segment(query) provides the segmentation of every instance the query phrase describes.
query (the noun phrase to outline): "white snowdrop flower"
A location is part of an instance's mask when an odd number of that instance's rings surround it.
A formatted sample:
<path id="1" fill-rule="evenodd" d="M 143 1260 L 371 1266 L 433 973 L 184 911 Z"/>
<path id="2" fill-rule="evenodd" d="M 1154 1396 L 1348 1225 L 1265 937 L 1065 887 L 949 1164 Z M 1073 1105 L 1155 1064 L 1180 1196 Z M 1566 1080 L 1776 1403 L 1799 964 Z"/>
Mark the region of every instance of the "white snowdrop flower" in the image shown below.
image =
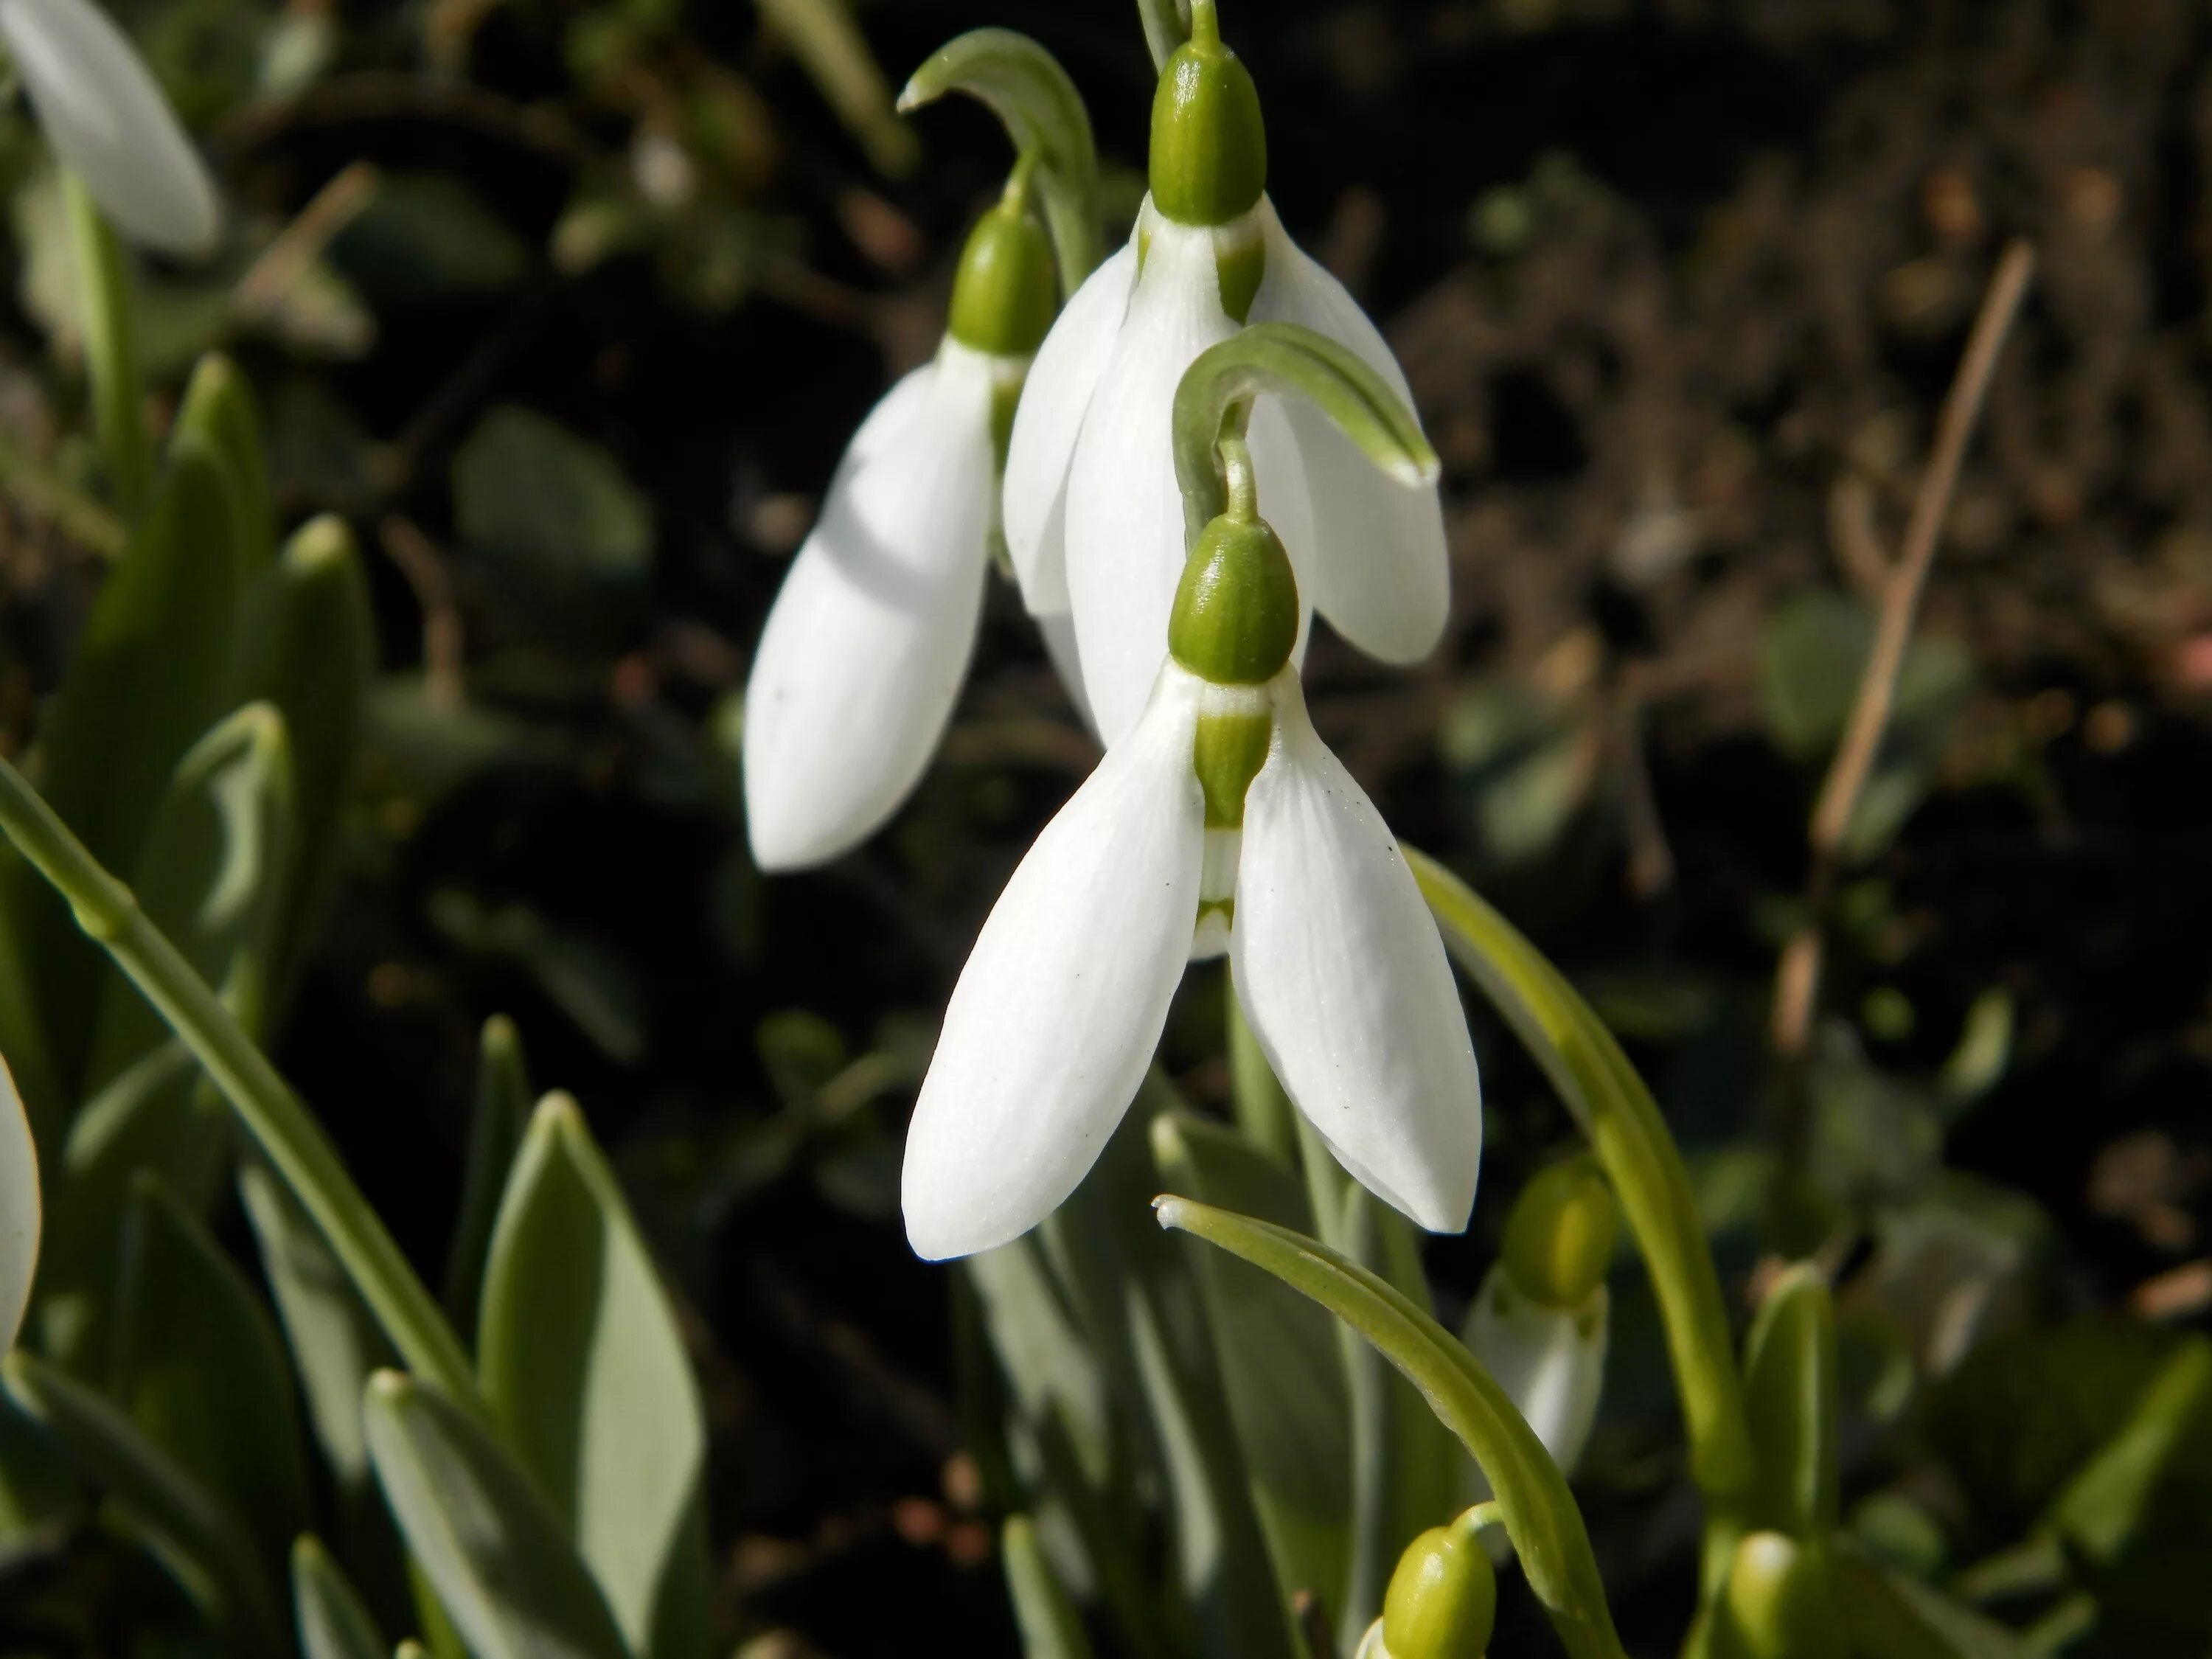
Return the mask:
<path id="1" fill-rule="evenodd" d="M 1194 358 L 1248 323 L 1276 320 L 1305 325 L 1358 354 L 1408 404 L 1407 380 L 1382 337 L 1340 283 L 1290 240 L 1267 197 L 1264 126 L 1249 73 L 1219 42 L 1210 6 L 1194 9 L 1194 38 L 1166 65 L 1154 107 L 1148 195 L 1129 245 L 1102 264 L 1073 297 L 1045 341 L 1015 420 L 1003 495 L 1006 539 L 1028 609 L 1072 641 L 1097 728 L 1109 744 L 1130 728 L 1146 703 L 1182 568 L 1182 521 L 1170 438 L 1174 389 Z M 1434 647 L 1447 618 L 1449 569 L 1440 501 L 1433 484 L 1410 490 L 1374 469 L 1317 409 L 1265 398 L 1254 411 L 1249 443 L 1264 481 L 1260 507 L 1287 544 L 1304 596 L 1354 646 L 1386 661 L 1414 661 Z"/>
<path id="2" fill-rule="evenodd" d="M 0 1062 L 0 1353 L 12 1346 L 27 1306 L 38 1257 L 41 1227 L 41 1202 L 37 1155 L 24 1106 L 4 1062 Z"/>
<path id="3" fill-rule="evenodd" d="M 925 1258 L 960 1256 L 1006 1243 L 1039 1222 L 1074 1190 L 1139 1090 L 1187 961 L 1226 950 L 1245 1014 L 1287 1092 L 1347 1170 L 1373 1191 L 1432 1231 L 1463 1230 L 1473 1205 L 1482 1143 L 1479 1076 L 1463 1011 L 1437 930 L 1388 826 L 1311 726 L 1291 655 L 1301 610 L 1284 545 L 1265 524 L 1233 512 L 1209 526 L 1188 559 L 1145 713 L 1041 835 L 990 914 L 952 994 L 909 1133 L 902 1182 L 909 1243 Z"/>
<path id="4" fill-rule="evenodd" d="M 1571 1474 L 1591 1434 L 1600 1404 L 1608 1334 L 1610 1298 L 1604 1281 L 1613 1253 L 1616 1213 L 1608 1188 L 1589 1160 L 1579 1158 L 1540 1171 L 1517 1200 L 1508 1222 L 1502 1257 L 1489 1273 L 1469 1310 L 1462 1334 L 1466 1346 L 1507 1394 L 1564 1474 Z M 1490 1495 L 1478 1472 L 1469 1503 Z"/>
<path id="5" fill-rule="evenodd" d="M 759 868 L 779 872 L 819 865 L 849 850 L 883 827 L 921 780 L 949 722 L 975 644 L 993 538 L 997 483 L 1008 417 L 1055 303 L 1051 253 L 1042 231 L 1023 209 L 1019 173 L 1006 198 L 971 234 L 956 283 L 948 331 L 934 359 L 901 379 L 860 426 L 832 479 L 818 522 L 800 549 L 770 611 L 751 668 L 744 705 L 743 771 L 750 840 Z"/>
<path id="6" fill-rule="evenodd" d="M 40 124 L 59 161 L 80 178 L 93 198 L 125 238 L 162 252 L 191 257 L 208 253 L 219 237 L 221 217 L 214 184 L 170 106 L 125 34 L 93 0 L 0 0 L 0 29 Z"/>

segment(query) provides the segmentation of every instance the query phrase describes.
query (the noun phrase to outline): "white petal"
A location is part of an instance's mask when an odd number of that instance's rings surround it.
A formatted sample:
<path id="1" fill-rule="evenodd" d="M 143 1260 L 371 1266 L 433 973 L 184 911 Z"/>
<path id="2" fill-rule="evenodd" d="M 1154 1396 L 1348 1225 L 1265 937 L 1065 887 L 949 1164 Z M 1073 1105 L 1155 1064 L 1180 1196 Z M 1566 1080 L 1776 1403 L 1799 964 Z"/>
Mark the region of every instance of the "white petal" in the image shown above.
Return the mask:
<path id="1" fill-rule="evenodd" d="M 27 1304 L 38 1258 L 41 1228 L 41 1202 L 36 1151 L 24 1108 L 3 1061 L 0 1061 L 0 1353 L 12 1346 Z"/>
<path id="2" fill-rule="evenodd" d="M 1204 804 L 1191 763 L 1199 682 L 1170 663 L 1142 720 L 1105 758 L 1039 837 L 988 916 L 953 994 L 908 1133 L 902 1183 L 908 1237 L 918 1255 L 939 1260 L 988 1249 L 1021 1235 L 1063 1202 L 1090 1168 L 1138 1090 L 1162 1032 L 1190 943 L 1200 874 Z"/>
<path id="3" fill-rule="evenodd" d="M 1038 349 L 1018 404 L 1007 453 L 1001 513 L 1008 549 L 1027 606 L 1035 613 L 1065 612 L 1068 607 L 1063 535 L 1068 471 L 1077 437 L 1127 311 L 1136 270 L 1137 252 L 1133 235 L 1129 244 L 1104 261 L 1072 295 Z"/>
<path id="4" fill-rule="evenodd" d="M 1279 715 L 1274 749 L 1249 790 L 1231 951 L 1236 988 L 1257 1037 L 1291 1098 L 1356 1179 L 1432 1231 L 1462 1231 L 1471 1212 L 1480 1166 L 1482 1123 L 1478 1073 L 1462 1008 L 1435 925 L 1389 830 L 1364 793 L 1312 730 L 1294 674 L 1275 680 Z"/>
<path id="5" fill-rule="evenodd" d="M 795 558 L 765 625 L 745 692 L 743 764 L 749 833 L 757 863 L 764 870 L 787 870 L 825 862 L 866 839 L 896 811 L 926 769 L 953 709 L 975 644 L 986 571 L 994 459 L 989 428 L 991 384 L 988 359 L 950 341 L 935 361 L 906 376 L 863 428 L 867 455 L 842 465 L 816 526 Z"/>
<path id="6" fill-rule="evenodd" d="M 1563 1472 L 1571 1473 L 1588 1442 L 1600 1405 L 1609 1322 L 1607 1291 L 1600 1285 L 1579 1310 L 1546 1306 L 1517 1291 L 1502 1265 L 1492 1269 L 1469 1310 L 1463 1336 L 1467 1347 L 1503 1388 Z"/>
<path id="7" fill-rule="evenodd" d="M 1382 473 L 1313 406 L 1298 400 L 1281 410 L 1303 453 L 1314 519 L 1311 540 L 1301 541 L 1277 524 L 1313 605 L 1351 643 L 1371 655 L 1393 662 L 1417 660 L 1434 648 L 1447 619 L 1449 593 L 1449 559 L 1438 491 L 1433 483 L 1409 489 Z M 1260 210 L 1267 237 L 1267 270 L 1252 308 L 1252 321 L 1285 320 L 1310 327 L 1358 353 L 1411 406 L 1408 383 L 1385 341 L 1341 283 L 1296 246 L 1264 198 Z"/>
<path id="8" fill-rule="evenodd" d="M 1067 484 L 1066 529 L 1066 574 L 1085 680 L 1100 734 L 1109 746 L 1135 723 L 1166 653 L 1168 618 L 1186 555 L 1182 503 L 1174 473 L 1171 442 L 1172 404 L 1177 384 L 1199 353 L 1237 331 L 1221 307 L 1212 233 L 1154 217 L 1144 267 L 1076 444 Z"/>
<path id="9" fill-rule="evenodd" d="M 42 127 L 60 161 L 81 177 L 93 198 L 125 237 L 168 252 L 197 255 L 209 252 L 219 234 L 219 211 L 213 183 L 162 94 L 121 29 L 91 0 L 0 0 L 0 26 Z"/>

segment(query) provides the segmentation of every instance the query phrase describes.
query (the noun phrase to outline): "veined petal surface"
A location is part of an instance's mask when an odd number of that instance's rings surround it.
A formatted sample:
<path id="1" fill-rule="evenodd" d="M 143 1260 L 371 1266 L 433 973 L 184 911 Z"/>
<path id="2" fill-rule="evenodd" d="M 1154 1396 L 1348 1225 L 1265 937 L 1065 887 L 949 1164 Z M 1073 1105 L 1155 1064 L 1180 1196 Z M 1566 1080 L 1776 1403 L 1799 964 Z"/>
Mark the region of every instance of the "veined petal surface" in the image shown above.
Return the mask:
<path id="1" fill-rule="evenodd" d="M 1579 1310 L 1548 1306 L 1520 1291 L 1502 1265 L 1491 1270 L 1469 1310 L 1463 1334 L 1467 1347 L 1503 1388 L 1563 1472 L 1571 1474 L 1588 1442 L 1599 1409 L 1609 1326 L 1607 1291 L 1600 1285 Z"/>
<path id="2" fill-rule="evenodd" d="M 927 1260 L 967 1255 L 1006 1243 L 1034 1226 L 1074 1191 L 1134 1097 L 1158 1044 L 1190 944 L 1200 882 L 1204 801 L 1191 760 L 1200 683 L 1172 663 L 1162 667 L 1148 710 L 1037 838 L 987 920 L 954 991 L 909 1128 L 902 1178 L 905 1220 L 912 1249 Z"/>
<path id="3" fill-rule="evenodd" d="M 834 859 L 868 837 L 895 813 L 925 771 L 951 716 L 975 646 L 986 574 L 994 462 L 989 425 L 994 370 L 989 358 L 948 339 L 933 362 L 910 373 L 885 398 L 854 441 L 858 456 L 841 464 L 817 525 L 795 558 L 763 629 L 745 693 L 743 766 L 749 833 L 756 860 L 764 871 L 798 869 Z"/>
<path id="4" fill-rule="evenodd" d="M 1455 1232 L 1467 1226 L 1479 1176 L 1482 1128 L 1479 1076 L 1463 1011 L 1437 929 L 1392 836 L 1366 795 L 1313 730 L 1293 672 L 1273 682 L 1279 718 L 1273 750 L 1248 791 L 1231 952 L 1235 988 L 1257 1038 L 1288 1094 L 1347 1170 L 1371 1190 L 1431 1231 Z"/>
<path id="5" fill-rule="evenodd" d="M 1064 535 L 1069 468 L 1080 429 L 1126 316 L 1138 264 L 1135 238 L 1094 270 L 1062 308 L 1032 362 L 1012 428 L 1002 496 L 1002 522 L 1007 546 L 1025 604 L 1035 615 L 1065 614 L 1068 609 Z"/>
<path id="6" fill-rule="evenodd" d="M 125 237 L 163 252 L 192 256 L 210 251 L 220 232 L 220 213 L 213 183 L 163 94 L 125 34 L 93 0 L 0 0 L 0 27 L 46 135 L 60 161 L 81 177 L 93 198 Z"/>
<path id="7" fill-rule="evenodd" d="M 1410 489 L 1382 473 L 1316 409 L 1300 400 L 1279 408 L 1302 454 L 1313 520 L 1310 540 L 1297 540 L 1278 524 L 1311 604 L 1348 641 L 1370 655 L 1392 662 L 1413 661 L 1428 654 L 1441 636 L 1449 606 L 1449 566 L 1440 498 L 1434 483 Z M 1359 355 L 1411 406 L 1410 389 L 1394 355 L 1365 313 L 1337 279 L 1297 247 L 1265 198 L 1259 209 L 1266 237 L 1266 273 L 1253 304 L 1252 321 L 1282 320 L 1310 327 Z"/>
<path id="8" fill-rule="evenodd" d="M 42 1212 L 37 1155 L 25 1109 L 4 1062 L 0 1062 L 0 1353 L 12 1346 L 27 1305 L 39 1254 Z"/>

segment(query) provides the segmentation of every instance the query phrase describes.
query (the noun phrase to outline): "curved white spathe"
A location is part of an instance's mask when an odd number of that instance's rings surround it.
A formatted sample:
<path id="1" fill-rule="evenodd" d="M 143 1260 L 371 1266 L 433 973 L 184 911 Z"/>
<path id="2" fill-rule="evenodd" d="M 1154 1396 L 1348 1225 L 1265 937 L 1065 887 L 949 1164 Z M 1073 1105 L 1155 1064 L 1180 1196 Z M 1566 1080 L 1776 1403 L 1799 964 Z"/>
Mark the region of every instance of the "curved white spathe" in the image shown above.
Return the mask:
<path id="1" fill-rule="evenodd" d="M 1068 608 L 1064 537 L 1068 470 L 1079 433 L 1126 315 L 1137 269 L 1137 242 L 1133 239 L 1092 272 L 1061 310 L 1036 354 L 1012 423 L 1002 493 L 1002 522 L 1010 556 L 1027 608 L 1036 616 L 1065 615 Z"/>
<path id="2" fill-rule="evenodd" d="M 1444 1233 L 1463 1231 L 1471 1212 L 1480 1169 L 1483 1128 L 1479 1076 L 1463 1010 L 1436 927 L 1391 834 L 1364 793 L 1313 731 L 1294 670 L 1273 682 L 1279 720 L 1273 749 L 1248 792 L 1231 951 L 1235 988 L 1256 1037 L 1291 1098 L 1354 1177 L 1426 1229 Z"/>
<path id="3" fill-rule="evenodd" d="M 210 252 L 220 234 L 221 216 L 213 182 L 167 100 L 125 33 L 91 0 L 0 0 L 0 27 L 43 129 L 59 161 L 80 177 L 94 199 L 125 237 L 163 252 L 191 257 Z"/>
<path id="4" fill-rule="evenodd" d="M 1608 1337 L 1609 1304 L 1607 1288 L 1600 1284 L 1579 1309 L 1559 1308 L 1538 1302 L 1518 1289 L 1503 1263 L 1491 1269 L 1468 1311 L 1463 1334 L 1465 1345 L 1507 1394 L 1563 1473 L 1571 1474 L 1589 1438 L 1599 1410 Z"/>
<path id="5" fill-rule="evenodd" d="M 940 1036 L 913 1115 L 903 1164 L 902 1200 L 908 1241 L 918 1255 L 936 1261 L 1001 1245 L 1034 1226 L 1075 1190 L 1136 1094 L 1158 1041 L 1188 954 L 1200 879 L 1204 802 L 1191 762 L 1200 682 L 1169 663 L 1142 720 L 1104 759 L 1034 843 L 989 915 L 949 1001 Z"/>
<path id="6" fill-rule="evenodd" d="M 1353 646 L 1384 661 L 1407 662 L 1425 657 L 1437 644 L 1447 620 L 1449 598 L 1449 557 L 1439 493 L 1434 482 L 1410 487 L 1378 471 L 1318 410 L 1300 399 L 1279 405 L 1302 458 L 1313 521 L 1309 539 L 1284 537 L 1310 604 Z M 1365 313 L 1337 279 L 1297 247 L 1264 197 L 1259 209 L 1267 250 L 1265 274 L 1252 307 L 1250 321 L 1285 321 L 1310 327 L 1358 354 L 1412 408 L 1410 387 L 1395 356 Z"/>
<path id="7" fill-rule="evenodd" d="M 978 632 L 987 566 L 995 464 L 990 430 L 994 360 L 948 338 L 934 360 L 900 380 L 861 427 L 833 480 L 819 520 L 796 556 L 766 623 L 746 688 L 742 762 L 750 841 L 759 868 L 783 872 L 826 862 L 868 838 L 892 816 L 926 771 L 955 706 Z"/>
<path id="8" fill-rule="evenodd" d="M 3 1060 L 0 1062 L 0 1353 L 12 1346 L 28 1304 L 40 1250 L 42 1209 L 36 1149 L 24 1107 Z"/>

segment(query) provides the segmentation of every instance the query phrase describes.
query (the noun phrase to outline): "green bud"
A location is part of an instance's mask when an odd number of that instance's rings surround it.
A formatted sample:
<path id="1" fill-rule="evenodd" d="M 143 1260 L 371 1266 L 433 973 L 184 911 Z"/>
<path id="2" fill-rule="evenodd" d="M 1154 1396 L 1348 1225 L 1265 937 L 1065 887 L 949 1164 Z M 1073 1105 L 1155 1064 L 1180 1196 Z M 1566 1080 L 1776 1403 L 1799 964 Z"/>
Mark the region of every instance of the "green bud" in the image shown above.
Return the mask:
<path id="1" fill-rule="evenodd" d="M 1042 228 L 1020 206 L 1004 202 L 981 218 L 965 244 L 953 287 L 948 331 L 963 345 L 995 356 L 1024 357 L 1035 354 L 1050 327 L 1057 307 L 1056 282 L 1050 242 Z"/>
<path id="2" fill-rule="evenodd" d="M 1289 660 L 1297 636 L 1300 609 L 1296 577 L 1280 540 L 1264 522 L 1224 515 L 1208 524 L 1186 562 L 1169 625 L 1169 647 L 1176 663 L 1213 684 L 1263 684 L 1275 677 Z"/>
<path id="3" fill-rule="evenodd" d="M 1195 29 L 1191 40 L 1176 51 L 1163 69 L 1153 107 L 1149 177 L 1154 205 L 1166 218 L 1188 225 L 1214 226 L 1231 222 L 1258 204 L 1266 185 L 1267 152 L 1264 121 L 1255 86 L 1248 70 L 1211 28 Z"/>
<path id="4" fill-rule="evenodd" d="M 1497 1595 L 1492 1561 L 1467 1514 L 1449 1525 L 1419 1534 L 1401 1555 L 1385 1593 L 1382 1642 L 1392 1659 L 1482 1659 L 1493 1630 Z"/>
<path id="5" fill-rule="evenodd" d="M 1755 1531 L 1746 1535 L 1737 1546 L 1724 1599 L 1722 1650 L 1747 1659 L 1844 1659 L 1846 1652 L 1840 1617 L 1825 1563 L 1816 1552 L 1773 1531 Z"/>
<path id="6" fill-rule="evenodd" d="M 1516 1288 L 1530 1298 L 1559 1310 L 1578 1309 L 1605 1278 L 1614 1249 L 1616 1212 L 1611 1192 L 1591 1159 L 1582 1156 L 1539 1171 L 1517 1198 L 1507 1221 L 1503 1249 L 1504 1263 Z"/>

